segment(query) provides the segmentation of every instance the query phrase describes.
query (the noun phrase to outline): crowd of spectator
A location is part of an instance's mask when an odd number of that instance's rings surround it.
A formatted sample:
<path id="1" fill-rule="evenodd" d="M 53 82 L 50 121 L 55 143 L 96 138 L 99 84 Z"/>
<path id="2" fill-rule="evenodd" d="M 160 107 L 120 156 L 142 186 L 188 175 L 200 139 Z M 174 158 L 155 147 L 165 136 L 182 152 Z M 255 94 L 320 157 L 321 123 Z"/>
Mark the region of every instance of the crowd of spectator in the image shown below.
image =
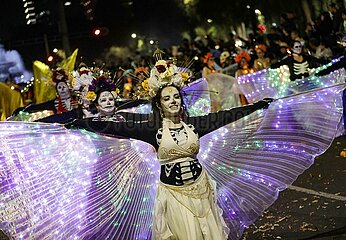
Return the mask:
<path id="1" fill-rule="evenodd" d="M 299 41 L 303 47 L 302 54 L 309 55 L 318 59 L 327 61 L 333 58 L 344 54 L 344 47 L 339 43 L 344 41 L 346 17 L 346 11 L 342 0 L 328 5 L 328 11 L 323 12 L 312 22 L 308 22 L 305 27 L 299 26 L 297 18 L 293 12 L 288 12 L 281 14 L 280 23 L 270 26 L 267 30 L 260 26 L 253 32 L 249 33 L 246 38 L 230 33 L 227 40 L 214 39 L 208 36 L 201 37 L 197 37 L 193 40 L 183 39 L 180 45 L 162 49 L 165 54 L 165 58 L 172 58 L 176 59 L 178 63 L 188 63 L 192 59 L 196 60 L 192 64 L 188 66 L 193 72 L 195 78 L 199 78 L 211 72 L 226 72 L 222 69 L 228 69 L 232 66 L 237 66 L 231 71 L 227 71 L 227 74 L 235 76 L 237 71 L 241 66 L 242 62 L 237 60 L 238 53 L 246 52 L 249 56 L 246 65 L 249 70 L 248 73 L 270 67 L 270 65 L 276 63 L 291 53 L 291 48 L 293 43 Z M 149 74 L 149 70 L 154 61 L 152 57 L 138 52 L 133 57 L 129 57 L 126 62 L 121 63 L 121 68 L 136 74 L 140 73 L 145 76 Z M 126 96 L 130 96 L 129 91 L 133 91 L 139 80 L 130 76 L 123 79 L 125 88 Z M 138 71 L 138 69 L 146 69 L 146 71 Z M 115 70 L 120 66 L 113 66 Z M 120 70 L 119 76 L 123 74 Z"/>

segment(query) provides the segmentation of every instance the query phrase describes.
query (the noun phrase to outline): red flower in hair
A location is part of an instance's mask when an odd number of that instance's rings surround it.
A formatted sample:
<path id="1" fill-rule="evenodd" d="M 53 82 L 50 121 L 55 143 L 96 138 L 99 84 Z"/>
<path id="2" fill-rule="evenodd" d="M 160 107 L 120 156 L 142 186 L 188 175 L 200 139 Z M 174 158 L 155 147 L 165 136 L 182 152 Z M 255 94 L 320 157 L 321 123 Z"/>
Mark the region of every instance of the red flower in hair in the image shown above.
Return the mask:
<path id="1" fill-rule="evenodd" d="M 55 83 L 62 81 L 66 82 L 68 80 L 68 76 L 63 69 L 56 69 L 52 71 L 52 81 Z"/>
<path id="2" fill-rule="evenodd" d="M 266 46 L 263 44 L 258 44 L 260 45 L 256 45 L 255 49 L 257 52 L 258 49 L 265 53 L 267 50 Z"/>
<path id="3" fill-rule="evenodd" d="M 163 65 L 159 65 L 155 66 L 158 72 L 160 73 L 164 73 L 166 71 L 166 67 Z"/>
<path id="4" fill-rule="evenodd" d="M 209 59 L 213 56 L 212 53 L 208 52 L 204 57 L 204 61 L 202 62 L 207 63 Z"/>
<path id="5" fill-rule="evenodd" d="M 251 59 L 250 55 L 246 52 L 244 51 L 240 52 L 240 53 L 236 55 L 235 60 L 236 63 L 239 63 L 241 60 L 242 59 L 244 58 L 248 63 Z"/>

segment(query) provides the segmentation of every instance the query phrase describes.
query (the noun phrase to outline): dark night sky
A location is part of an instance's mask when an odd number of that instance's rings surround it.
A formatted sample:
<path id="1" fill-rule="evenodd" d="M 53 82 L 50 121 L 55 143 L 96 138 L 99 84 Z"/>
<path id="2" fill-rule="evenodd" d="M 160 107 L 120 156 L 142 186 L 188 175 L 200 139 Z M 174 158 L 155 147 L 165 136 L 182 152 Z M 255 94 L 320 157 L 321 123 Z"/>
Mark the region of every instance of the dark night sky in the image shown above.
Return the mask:
<path id="1" fill-rule="evenodd" d="M 79 47 L 79 55 L 86 59 L 90 59 L 99 57 L 105 49 L 113 45 L 127 46 L 134 41 L 130 36 L 133 31 L 140 35 L 159 40 L 161 47 L 166 47 L 172 44 L 179 43 L 181 39 L 181 32 L 186 29 L 186 19 L 174 0 L 134 0 L 132 5 L 128 4 L 129 0 L 100 0 L 96 1 L 95 10 L 95 21 L 88 21 L 84 15 L 83 9 L 78 0 L 72 0 L 72 5 L 65 8 L 65 11 L 70 39 L 71 51 Z M 62 48 L 61 41 L 59 38 L 58 27 L 57 7 L 55 0 L 35 0 L 39 10 L 40 8 L 48 8 L 51 12 L 51 26 L 43 25 L 29 26 L 25 25 L 25 20 L 23 4 L 22 0 L 6 1 L 6 8 L 2 7 L 0 11 L 0 41 L 4 44 L 6 49 L 16 49 L 23 57 L 26 65 L 31 65 L 31 61 L 38 60 L 45 61 L 46 57 L 43 39 L 44 32 L 48 35 L 50 51 L 55 47 Z M 107 27 L 110 33 L 106 36 L 96 38 L 92 34 L 92 30 L 96 27 Z"/>
<path id="2" fill-rule="evenodd" d="M 83 61 L 90 62 L 99 57 L 105 52 L 103 51 L 111 46 L 129 46 L 135 42 L 129 35 L 134 32 L 149 39 L 155 39 L 159 41 L 159 47 L 164 48 L 172 45 L 181 43 L 181 33 L 190 28 L 188 18 L 179 7 L 177 4 L 178 0 L 92 0 L 96 3 L 95 8 L 95 21 L 88 21 L 84 14 L 84 9 L 80 4 L 80 0 L 72 0 L 72 5 L 65 8 L 67 22 L 70 39 L 70 45 L 71 51 L 79 47 L 79 56 L 83 56 Z M 26 66 L 30 68 L 32 61 L 37 60 L 45 61 L 47 57 L 46 55 L 43 38 L 45 32 L 48 38 L 50 52 L 53 48 L 62 48 L 61 38 L 58 31 L 57 0 L 34 0 L 37 5 L 37 10 L 49 9 L 51 12 L 51 25 L 44 24 L 33 26 L 29 26 L 25 25 L 25 20 L 23 4 L 23 0 L 9 0 L 0 9 L 0 41 L 5 45 L 6 49 L 15 49 L 23 56 Z M 246 3 L 251 3 L 255 5 L 260 6 L 268 11 L 270 8 L 263 7 L 263 2 L 256 0 L 236 0 L 229 6 L 230 0 L 217 0 L 209 4 L 214 4 L 218 8 L 211 8 L 208 4 L 207 0 L 201 0 L 201 3 L 205 3 L 205 12 L 198 12 L 205 17 L 209 13 L 217 14 L 228 17 L 229 12 L 222 12 Z M 95 27 L 105 27 L 109 29 L 108 35 L 101 37 L 97 37 L 93 36 L 92 31 Z M 284 7 L 285 4 L 291 7 L 296 6 L 300 6 L 300 0 L 278 1 L 276 7 Z M 238 18 L 245 21 L 243 12 L 239 10 L 240 15 Z M 302 12 L 295 11 L 298 16 L 302 16 Z M 266 12 L 265 15 L 273 15 L 275 14 Z M 284 8 L 275 12 L 284 12 Z"/>

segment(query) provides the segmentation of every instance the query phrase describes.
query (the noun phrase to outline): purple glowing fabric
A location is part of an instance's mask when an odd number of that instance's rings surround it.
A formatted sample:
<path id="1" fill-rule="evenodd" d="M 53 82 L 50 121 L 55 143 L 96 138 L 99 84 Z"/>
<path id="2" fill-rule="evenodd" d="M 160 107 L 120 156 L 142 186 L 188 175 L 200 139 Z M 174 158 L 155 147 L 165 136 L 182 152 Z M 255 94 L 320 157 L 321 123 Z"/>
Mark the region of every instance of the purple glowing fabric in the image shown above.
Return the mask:
<path id="1" fill-rule="evenodd" d="M 0 228 L 15 239 L 27 238 L 38 239 L 151 239 L 151 229 L 152 213 L 159 172 L 159 165 L 153 148 L 147 144 L 139 141 L 102 136 L 85 131 L 69 130 L 57 125 L 15 122 L 0 122 Z M 245 227 L 254 222 L 259 215 L 277 199 L 279 192 L 294 181 L 298 175 L 313 164 L 314 157 L 324 152 L 332 142 L 342 112 L 341 91 L 346 85 L 340 85 L 272 102 L 268 109 L 255 112 L 247 117 L 219 129 L 201 138 L 201 146 L 198 158 L 211 176 L 217 182 L 218 194 L 218 202 L 224 213 L 224 217 L 231 230 L 230 239 L 239 239 Z"/>
<path id="2" fill-rule="evenodd" d="M 222 128 L 206 136 L 201 139 L 201 150 L 199 154 L 199 159 L 212 177 L 218 184 L 218 201 L 224 212 L 225 218 L 231 230 L 230 239 L 239 239 L 245 227 L 253 223 L 259 215 L 277 199 L 279 193 L 295 180 L 301 173 L 312 165 L 315 157 L 323 153 L 330 145 L 334 138 L 339 121 L 342 114 L 342 102 L 340 93 L 346 84 L 290 97 L 273 102 L 266 111 L 258 111 L 241 120 Z"/>
<path id="3" fill-rule="evenodd" d="M 154 203 L 158 167 L 152 147 L 145 143 L 126 139 L 116 139 L 98 135 L 85 131 L 72 131 L 58 125 L 35 123 L 11 122 L 0 122 L 0 229 L 15 239 L 81 239 L 103 239 L 115 239 L 114 236 L 124 236 L 120 239 L 146 239 L 150 234 L 150 229 L 152 218 L 152 207 Z"/>
<path id="4" fill-rule="evenodd" d="M 208 82 L 208 86 L 210 91 L 211 107 L 211 112 L 216 112 L 222 110 L 229 109 L 234 107 L 241 106 L 239 94 L 240 92 L 236 83 L 236 79 L 233 77 L 225 74 L 217 73 L 212 73 L 205 76 Z"/>
<path id="5" fill-rule="evenodd" d="M 203 78 L 201 78 L 191 83 L 180 91 L 183 98 L 183 101 L 189 114 L 189 116 L 199 116 L 208 114 L 211 110 L 210 101 L 210 93 L 208 87 L 208 82 Z"/>
<path id="6" fill-rule="evenodd" d="M 240 76 L 237 80 L 240 87 L 249 102 L 252 103 L 260 100 L 266 98 L 279 98 L 293 94 L 310 90 L 323 87 L 329 86 L 334 84 L 341 83 L 345 82 L 346 72 L 344 68 L 342 68 L 333 72 L 328 75 L 318 77 L 314 74 L 332 64 L 327 64 L 315 70 L 316 71 L 306 78 L 293 81 L 290 81 L 289 76 L 288 68 L 274 69 L 265 69 L 251 74 Z"/>

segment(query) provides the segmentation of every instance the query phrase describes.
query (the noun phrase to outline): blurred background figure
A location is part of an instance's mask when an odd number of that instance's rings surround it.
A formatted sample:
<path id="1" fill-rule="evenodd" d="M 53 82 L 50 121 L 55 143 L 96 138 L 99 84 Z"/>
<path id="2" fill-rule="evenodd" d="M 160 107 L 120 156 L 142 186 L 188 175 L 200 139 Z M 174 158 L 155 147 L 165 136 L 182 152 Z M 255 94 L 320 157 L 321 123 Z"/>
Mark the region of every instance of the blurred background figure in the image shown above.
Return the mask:
<path id="1" fill-rule="evenodd" d="M 235 62 L 238 63 L 238 68 L 235 74 L 236 79 L 237 78 L 243 75 L 250 74 L 248 73 L 253 73 L 254 71 L 251 67 L 250 69 L 249 63 L 251 59 L 250 55 L 247 52 L 243 51 L 242 50 L 235 58 Z M 248 104 L 248 102 L 245 96 L 240 89 L 237 83 L 237 80 L 236 82 L 233 86 L 233 88 L 232 92 L 239 94 L 240 100 L 241 105 L 243 106 Z"/>
<path id="2" fill-rule="evenodd" d="M 263 44 L 259 44 L 258 46 L 257 44 L 255 48 L 257 59 L 255 59 L 253 67 L 254 71 L 259 71 L 263 69 L 271 67 L 270 66 L 270 60 L 269 58 L 265 56 L 265 54 L 267 51 L 267 47 Z"/>

